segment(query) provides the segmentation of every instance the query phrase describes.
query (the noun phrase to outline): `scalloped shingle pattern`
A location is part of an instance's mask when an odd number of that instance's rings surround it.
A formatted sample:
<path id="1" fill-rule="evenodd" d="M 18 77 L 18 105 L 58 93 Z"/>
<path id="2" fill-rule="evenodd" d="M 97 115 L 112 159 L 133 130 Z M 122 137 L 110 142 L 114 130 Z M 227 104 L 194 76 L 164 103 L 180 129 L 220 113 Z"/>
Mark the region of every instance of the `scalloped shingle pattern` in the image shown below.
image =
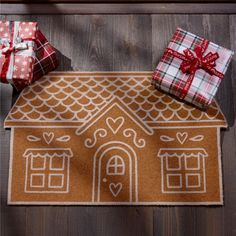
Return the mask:
<path id="1" fill-rule="evenodd" d="M 207 112 L 203 112 L 195 108 L 178 101 L 169 96 L 158 91 L 151 85 L 150 76 L 140 74 L 128 76 L 117 73 L 117 75 L 113 76 L 108 74 L 100 75 L 93 74 L 89 75 L 83 75 L 78 73 L 75 75 L 68 76 L 56 75 L 49 75 L 39 80 L 24 90 L 8 116 L 6 121 L 42 121 L 85 122 L 95 114 L 103 107 L 108 104 L 111 99 L 115 97 L 119 98 L 123 104 L 125 104 L 143 120 L 148 123 L 157 123 L 163 121 L 180 121 L 189 120 L 193 121 L 206 120 L 222 119 L 222 115 L 219 110 L 215 102 L 210 107 Z"/>

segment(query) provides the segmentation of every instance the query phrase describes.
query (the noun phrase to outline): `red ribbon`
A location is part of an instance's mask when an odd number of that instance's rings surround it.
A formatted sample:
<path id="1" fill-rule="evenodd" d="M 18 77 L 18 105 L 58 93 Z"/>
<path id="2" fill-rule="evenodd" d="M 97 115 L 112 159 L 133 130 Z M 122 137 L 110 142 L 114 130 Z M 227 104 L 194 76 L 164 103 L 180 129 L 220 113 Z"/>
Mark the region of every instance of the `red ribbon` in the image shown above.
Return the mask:
<path id="1" fill-rule="evenodd" d="M 5 60 L 3 64 L 2 69 L 0 76 L 1 79 L 3 83 L 8 83 L 6 76 L 8 69 L 8 67 L 10 63 L 10 57 L 11 53 L 5 53 Z M 14 23 L 13 21 L 12 28 L 10 31 L 10 48 L 12 48 L 13 43 L 14 27 Z"/>
<path id="2" fill-rule="evenodd" d="M 209 41 L 205 39 L 203 42 L 192 51 L 189 49 L 185 49 L 182 54 L 169 48 L 168 47 L 166 53 L 183 60 L 183 61 L 180 66 L 181 71 L 184 73 L 188 73 L 190 74 L 183 89 L 182 89 L 180 97 L 182 99 L 185 97 L 188 92 L 194 78 L 195 74 L 198 69 L 202 69 L 211 75 L 214 75 L 222 79 L 224 75 L 220 72 L 215 69 L 216 64 L 215 61 L 219 58 L 219 54 L 217 52 L 215 53 L 210 52 L 206 54 L 208 55 L 203 56 L 203 55 L 207 48 L 209 44 Z"/>

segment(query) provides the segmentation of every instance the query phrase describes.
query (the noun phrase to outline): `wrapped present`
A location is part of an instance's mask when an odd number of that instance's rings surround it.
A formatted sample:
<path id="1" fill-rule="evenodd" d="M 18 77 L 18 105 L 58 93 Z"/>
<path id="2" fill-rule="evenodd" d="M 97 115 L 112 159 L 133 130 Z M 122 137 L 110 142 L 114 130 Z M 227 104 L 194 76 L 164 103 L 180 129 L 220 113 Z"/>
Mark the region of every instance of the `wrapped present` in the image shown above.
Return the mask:
<path id="1" fill-rule="evenodd" d="M 212 101 L 223 78 L 233 54 L 232 51 L 222 47 L 205 39 L 195 35 L 180 28 L 177 28 L 156 69 L 153 75 L 152 82 L 155 87 L 173 95 L 192 104 L 193 104 L 200 108 L 206 108 Z"/>
<path id="2" fill-rule="evenodd" d="M 7 21 L 0 21 L 0 81 L 4 83 L 9 83 L 13 85 L 18 91 L 21 90 L 32 82 L 33 74 L 35 51 L 35 41 L 37 29 L 37 22 L 29 22 Z"/>
<path id="3" fill-rule="evenodd" d="M 55 69 L 58 65 L 58 61 L 55 48 L 50 44 L 46 38 L 42 33 L 40 30 L 38 30 L 36 36 L 36 41 L 35 39 L 36 44 L 35 59 L 33 75 L 33 81 L 37 80 L 38 79 L 44 75 Z"/>

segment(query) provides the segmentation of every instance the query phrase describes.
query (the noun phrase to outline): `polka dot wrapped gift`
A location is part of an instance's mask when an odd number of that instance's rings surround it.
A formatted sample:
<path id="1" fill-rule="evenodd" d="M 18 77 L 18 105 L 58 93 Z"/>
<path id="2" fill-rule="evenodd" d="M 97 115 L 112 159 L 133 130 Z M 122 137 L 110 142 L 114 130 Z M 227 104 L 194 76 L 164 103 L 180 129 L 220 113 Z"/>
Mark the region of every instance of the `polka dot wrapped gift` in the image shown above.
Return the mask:
<path id="1" fill-rule="evenodd" d="M 0 79 L 2 83 L 10 83 L 19 91 L 31 83 L 33 76 L 34 63 L 35 51 L 36 44 L 35 43 L 36 33 L 38 29 L 36 22 L 30 22 L 8 21 L 0 21 Z"/>
<path id="2" fill-rule="evenodd" d="M 196 35 L 179 28 L 177 28 L 156 69 L 153 75 L 152 83 L 155 87 L 173 95 L 194 105 L 200 108 L 207 108 L 211 103 L 224 76 L 232 57 L 233 53 L 232 51 L 222 47 Z"/>

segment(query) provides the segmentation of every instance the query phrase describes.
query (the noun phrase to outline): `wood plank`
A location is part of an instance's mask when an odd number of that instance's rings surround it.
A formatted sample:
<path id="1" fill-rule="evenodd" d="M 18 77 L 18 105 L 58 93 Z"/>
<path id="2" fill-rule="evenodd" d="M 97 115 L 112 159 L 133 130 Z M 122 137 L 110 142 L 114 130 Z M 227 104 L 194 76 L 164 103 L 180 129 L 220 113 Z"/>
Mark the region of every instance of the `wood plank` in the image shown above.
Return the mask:
<path id="1" fill-rule="evenodd" d="M 229 16 L 230 20 L 229 22 L 230 26 L 230 38 L 231 48 L 234 52 L 233 59 L 231 65 L 231 75 L 232 87 L 233 95 L 234 113 L 234 120 L 236 116 L 236 81 L 235 77 L 236 71 L 236 15 L 231 15 Z"/>
<path id="2" fill-rule="evenodd" d="M 231 48 L 230 41 L 229 16 L 219 15 L 211 15 L 213 16 L 209 16 L 205 17 L 207 26 L 206 27 L 208 31 L 208 38 L 214 42 L 227 48 Z M 234 105 L 232 83 L 233 77 L 231 77 L 232 64 L 231 63 L 224 78 L 223 82 L 221 83 L 218 91 L 216 97 L 224 114 L 225 115 L 229 125 L 231 127 L 234 122 L 234 115 L 233 117 L 234 110 L 233 103 Z"/>
<path id="3" fill-rule="evenodd" d="M 69 33 L 74 32 L 74 36 L 72 40 L 71 45 L 77 45 L 75 50 L 72 49 L 73 53 L 72 54 L 73 62 L 72 67 L 76 69 L 76 68 L 80 68 L 80 70 L 86 70 L 90 71 L 103 70 L 107 71 L 112 70 L 112 48 L 113 40 L 112 36 L 113 24 L 113 16 L 108 16 L 95 15 L 91 16 L 81 16 L 67 17 L 70 22 L 73 18 L 74 25 L 70 25 L 69 21 L 66 28 L 71 27 Z"/>
<path id="4" fill-rule="evenodd" d="M 11 4 L 1 3 L 1 14 L 18 14 L 16 15 L 24 14 L 85 14 L 185 14 L 231 14 L 236 13 L 236 3 L 206 3 L 202 4 L 196 3 L 135 3 L 131 4 L 127 3 L 120 3 L 106 4 L 102 3 L 96 4 L 83 3 L 77 4 L 69 4 L 64 3 L 54 4 Z"/>
<path id="5" fill-rule="evenodd" d="M 152 58 L 152 46 L 151 42 L 152 32 L 152 25 L 151 16 L 147 15 L 119 15 L 113 17 L 114 21 L 112 39 L 113 37 L 113 70 L 127 70 L 125 71 L 134 70 L 151 70 Z"/>
<path id="6" fill-rule="evenodd" d="M 231 87 L 232 95 L 230 99 L 226 98 L 225 99 L 227 103 L 231 103 L 231 105 L 226 105 L 227 109 L 231 109 L 230 113 L 228 111 L 229 126 L 228 130 L 223 134 L 223 152 L 224 180 L 225 202 L 224 219 L 226 219 L 224 226 L 225 230 L 224 235 L 236 235 L 236 224 L 235 226 L 236 219 L 236 187 L 235 183 L 236 175 L 235 167 L 236 147 L 235 142 L 236 144 L 236 81 L 235 77 L 236 69 L 236 54 L 234 54 L 233 59 L 231 66 L 231 74 L 228 73 L 228 77 L 227 79 L 231 78 L 228 87 Z M 236 16 L 232 15 L 229 22 L 230 26 L 230 39 L 231 49 L 236 53 Z M 228 91 L 225 90 L 223 96 L 228 96 Z"/>
<path id="7" fill-rule="evenodd" d="M 153 221 L 152 220 L 152 211 L 151 207 L 104 207 L 73 207 L 69 208 L 68 229 L 68 236 L 72 236 L 81 235 L 85 236 L 96 235 L 100 236 L 109 235 L 119 236 L 122 235 L 133 236 L 131 235 L 140 236 L 144 235 L 149 236 L 153 235 L 152 228 Z M 83 214 L 80 213 L 82 208 Z"/>
<path id="8" fill-rule="evenodd" d="M 152 69 L 154 70 L 156 66 L 160 60 L 162 55 L 170 40 L 177 27 L 182 27 L 183 29 L 187 29 L 187 26 L 188 16 L 186 15 L 172 16 L 174 15 L 152 15 L 152 56 Z"/>

